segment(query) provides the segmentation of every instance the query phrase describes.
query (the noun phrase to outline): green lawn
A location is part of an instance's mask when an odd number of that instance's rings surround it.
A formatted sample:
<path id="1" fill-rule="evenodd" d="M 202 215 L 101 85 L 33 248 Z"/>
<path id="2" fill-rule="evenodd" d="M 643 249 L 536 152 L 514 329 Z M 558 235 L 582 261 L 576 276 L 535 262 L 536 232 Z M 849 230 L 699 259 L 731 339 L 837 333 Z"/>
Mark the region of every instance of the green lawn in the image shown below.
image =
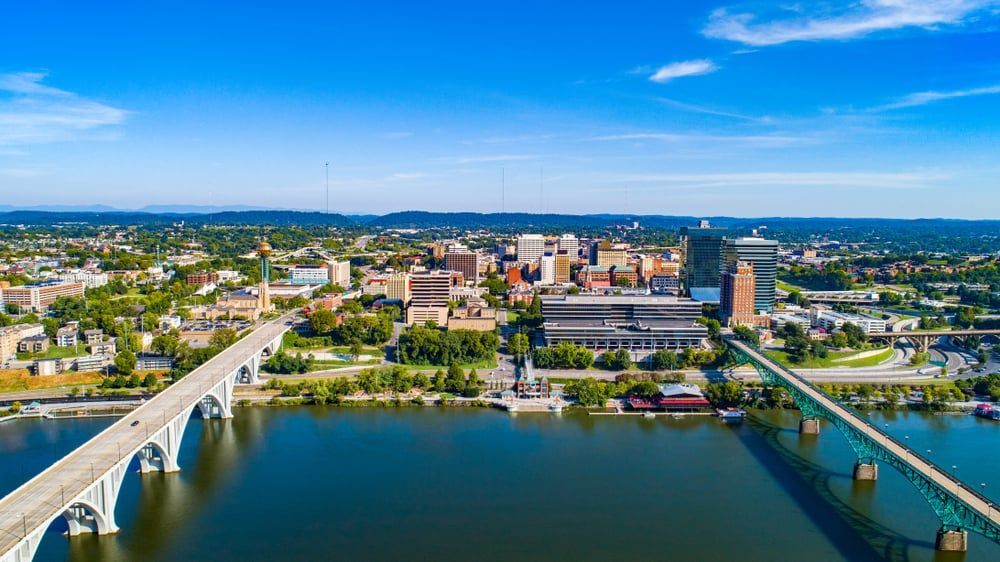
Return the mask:
<path id="1" fill-rule="evenodd" d="M 857 351 L 831 351 L 826 358 L 811 358 L 801 363 L 794 363 L 785 351 L 769 350 L 765 353 L 780 363 L 792 368 L 818 369 L 836 367 L 845 367 L 852 368 L 876 366 L 886 361 L 891 357 L 893 352 L 892 348 L 887 348 L 881 353 L 862 358 L 835 362 L 835 360 L 850 357 L 861 353 Z"/>
<path id="2" fill-rule="evenodd" d="M 374 357 L 383 358 L 385 354 L 383 348 L 368 346 L 362 346 L 362 355 L 370 355 Z M 323 349 L 321 348 L 313 350 L 315 351 L 328 351 L 329 353 L 350 355 L 351 351 L 349 346 L 334 346 L 327 349 Z"/>
<path id="3" fill-rule="evenodd" d="M 468 364 L 459 364 L 459 367 L 466 370 L 475 368 L 477 371 L 493 369 L 497 368 L 498 364 L 495 358 L 494 359 Z M 420 371 L 435 370 L 439 369 L 446 372 L 450 366 L 434 365 L 402 365 L 412 371 Z"/>
<path id="4" fill-rule="evenodd" d="M 35 354 L 24 352 L 20 352 L 16 354 L 17 359 L 22 360 L 27 360 L 45 358 L 65 358 L 83 356 L 88 354 L 84 345 L 69 347 L 62 347 L 51 345 L 45 352 L 40 354 Z"/>
<path id="5" fill-rule="evenodd" d="M 518 312 L 513 310 L 508 310 L 506 313 L 506 319 L 509 324 L 516 322 L 519 317 Z"/>
<path id="6" fill-rule="evenodd" d="M 788 292 L 798 291 L 800 292 L 806 289 L 792 285 L 786 282 L 780 280 L 776 282 L 776 287 L 781 290 Z"/>

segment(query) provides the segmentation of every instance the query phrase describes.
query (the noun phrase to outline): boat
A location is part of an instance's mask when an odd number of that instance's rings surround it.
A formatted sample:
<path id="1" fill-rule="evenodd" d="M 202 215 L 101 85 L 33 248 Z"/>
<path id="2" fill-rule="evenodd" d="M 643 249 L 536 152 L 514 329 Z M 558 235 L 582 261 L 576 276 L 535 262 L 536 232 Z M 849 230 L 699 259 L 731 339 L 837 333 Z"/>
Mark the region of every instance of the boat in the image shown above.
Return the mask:
<path id="1" fill-rule="evenodd" d="M 742 422 L 746 415 L 746 411 L 738 408 L 728 408 L 724 409 L 720 408 L 716 410 L 716 412 L 719 418 L 728 423 L 733 423 Z"/>
<path id="2" fill-rule="evenodd" d="M 644 418 L 655 418 L 655 414 L 653 412 L 647 411 L 642 414 Z"/>
<path id="3" fill-rule="evenodd" d="M 976 406 L 974 413 L 976 416 L 994 420 L 1000 420 L 1000 408 L 995 408 L 992 404 L 986 403 L 981 403 Z"/>

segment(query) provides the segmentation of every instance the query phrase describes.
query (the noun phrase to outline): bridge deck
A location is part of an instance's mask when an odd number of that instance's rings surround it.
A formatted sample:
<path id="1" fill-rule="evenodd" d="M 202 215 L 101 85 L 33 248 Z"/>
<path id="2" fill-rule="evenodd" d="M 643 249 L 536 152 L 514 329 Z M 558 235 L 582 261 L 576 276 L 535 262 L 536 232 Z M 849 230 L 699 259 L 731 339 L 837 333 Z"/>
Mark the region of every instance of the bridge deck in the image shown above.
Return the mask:
<path id="1" fill-rule="evenodd" d="M 894 332 L 875 332 L 867 334 L 869 338 L 895 338 L 918 337 L 933 337 L 956 336 L 987 335 L 1000 335 L 1000 329 L 957 329 L 955 330 L 926 330 L 922 331 L 918 330 Z"/>
<path id="2" fill-rule="evenodd" d="M 901 462 L 906 464 L 966 504 L 995 525 L 1000 525 L 1000 512 L 993 502 L 902 443 L 879 429 L 856 413 L 825 394 L 803 378 L 777 363 L 747 344 L 735 339 L 729 339 L 728 343 L 776 373 L 829 411 L 845 420 L 856 429 L 884 447 Z"/>
<path id="3" fill-rule="evenodd" d="M 83 493 L 98 479 L 124 458 L 133 454 L 148 443 L 148 438 L 197 401 L 227 376 L 231 376 L 247 359 L 287 329 L 286 323 L 291 316 L 284 316 L 259 328 L 196 369 L 5 497 L 0 502 L 0 553 L 10 550 L 29 532 L 61 513 L 67 502 Z"/>

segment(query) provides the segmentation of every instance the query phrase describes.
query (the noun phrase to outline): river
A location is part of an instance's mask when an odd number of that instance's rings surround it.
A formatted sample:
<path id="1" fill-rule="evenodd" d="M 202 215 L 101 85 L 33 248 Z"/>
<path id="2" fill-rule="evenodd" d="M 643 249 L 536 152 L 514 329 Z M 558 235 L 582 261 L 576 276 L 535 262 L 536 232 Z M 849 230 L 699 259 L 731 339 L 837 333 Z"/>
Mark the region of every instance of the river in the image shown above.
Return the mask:
<path id="1" fill-rule="evenodd" d="M 974 534 L 967 555 L 936 553 L 932 548 L 938 521 L 914 487 L 889 467 L 881 467 L 878 483 L 852 481 L 853 454 L 844 438 L 829 424 L 818 437 L 797 435 L 797 412 L 753 412 L 747 423 L 730 427 L 711 417 L 657 418 L 531 414 L 510 415 L 496 410 L 449 408 L 364 409 L 293 407 L 237 409 L 234 420 L 192 420 L 185 434 L 178 474 L 127 475 L 115 514 L 122 530 L 117 536 L 63 538 L 61 520 L 45 536 L 36 561 L 271 560 L 656 560 L 693 561 L 857 560 L 953 561 L 1000 560 L 1000 547 Z M 1000 424 L 967 416 L 880 411 L 871 418 L 941 464 L 1000 499 Z M 21 420 L 0 425 L 0 492 L 6 493 L 108 425 L 109 419 Z"/>

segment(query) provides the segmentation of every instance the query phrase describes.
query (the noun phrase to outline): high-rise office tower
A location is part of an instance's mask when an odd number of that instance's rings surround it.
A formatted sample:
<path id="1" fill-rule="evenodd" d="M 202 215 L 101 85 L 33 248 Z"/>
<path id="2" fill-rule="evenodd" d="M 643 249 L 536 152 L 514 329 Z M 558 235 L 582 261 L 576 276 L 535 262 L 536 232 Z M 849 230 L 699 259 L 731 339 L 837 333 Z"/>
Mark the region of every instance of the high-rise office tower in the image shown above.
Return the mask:
<path id="1" fill-rule="evenodd" d="M 554 263 L 555 271 L 554 276 L 556 284 L 565 284 L 570 282 L 571 262 L 571 255 L 565 251 L 561 250 L 554 256 Z"/>
<path id="2" fill-rule="evenodd" d="M 776 298 L 776 278 L 778 251 L 778 241 L 760 238 L 734 238 L 725 240 L 724 255 L 724 263 L 727 270 L 738 262 L 744 262 L 752 265 L 755 278 L 755 311 L 768 313 L 773 312 Z"/>
<path id="3" fill-rule="evenodd" d="M 522 262 L 537 262 L 544 253 L 545 243 L 545 238 L 539 234 L 524 234 L 517 238 L 517 259 Z"/>
<path id="4" fill-rule="evenodd" d="M 565 252 L 570 258 L 575 260 L 579 256 L 580 243 L 578 238 L 573 234 L 562 234 L 558 240 L 557 248 L 558 252 Z"/>
<path id="5" fill-rule="evenodd" d="M 466 281 L 471 281 L 475 284 L 478 284 L 479 278 L 479 255 L 475 252 L 464 250 L 447 251 L 444 255 L 444 269 L 451 271 L 457 271 L 462 273 Z"/>
<path id="6" fill-rule="evenodd" d="M 556 263 L 556 257 L 549 253 L 547 253 L 540 257 L 540 283 L 543 285 L 552 285 L 555 283 Z"/>
<path id="7" fill-rule="evenodd" d="M 755 277 L 753 264 L 746 262 L 739 261 L 727 266 L 727 270 L 721 275 L 720 308 L 720 314 L 723 324 L 730 327 L 740 325 L 752 325 L 755 313 Z"/>
<path id="8" fill-rule="evenodd" d="M 684 288 L 687 295 L 697 296 L 699 292 L 708 289 L 715 293 L 720 286 L 720 280 L 723 263 L 723 251 L 726 229 L 722 228 L 711 227 L 708 221 L 700 221 L 698 228 L 682 227 L 680 232 L 683 242 L 685 256 L 684 275 Z"/>

